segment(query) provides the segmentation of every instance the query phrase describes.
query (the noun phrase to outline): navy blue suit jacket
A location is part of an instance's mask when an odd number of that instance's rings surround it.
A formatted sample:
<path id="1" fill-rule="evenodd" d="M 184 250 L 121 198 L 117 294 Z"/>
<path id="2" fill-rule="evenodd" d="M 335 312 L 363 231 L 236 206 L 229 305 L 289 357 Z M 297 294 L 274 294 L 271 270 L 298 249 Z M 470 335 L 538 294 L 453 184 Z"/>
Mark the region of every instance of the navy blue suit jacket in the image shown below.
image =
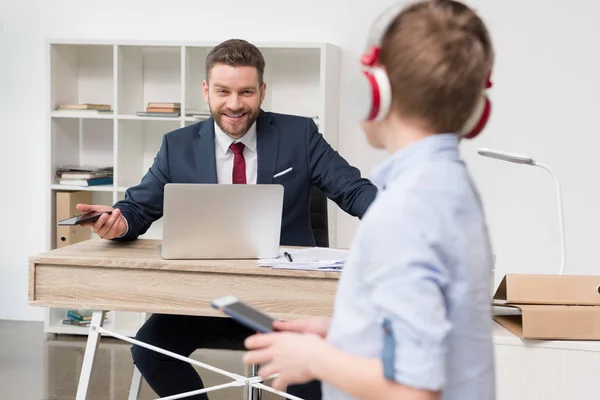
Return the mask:
<path id="1" fill-rule="evenodd" d="M 375 197 L 377 189 L 370 181 L 361 177 L 359 170 L 349 165 L 325 140 L 311 118 L 265 112 L 261 110 L 257 122 L 257 184 L 281 184 L 285 187 L 280 244 L 285 245 L 314 246 L 315 242 L 310 222 L 309 197 L 311 185 L 315 185 L 322 190 L 347 213 L 361 218 Z M 132 240 L 145 233 L 152 223 L 163 216 L 163 205 L 164 185 L 168 183 L 218 183 L 216 169 L 214 119 L 210 119 L 168 133 L 163 137 L 161 147 L 152 165 L 139 185 L 131 187 L 126 191 L 125 199 L 116 203 L 129 225 L 128 234 L 117 240 Z M 277 178 L 272 176 L 291 167 L 291 172 Z"/>

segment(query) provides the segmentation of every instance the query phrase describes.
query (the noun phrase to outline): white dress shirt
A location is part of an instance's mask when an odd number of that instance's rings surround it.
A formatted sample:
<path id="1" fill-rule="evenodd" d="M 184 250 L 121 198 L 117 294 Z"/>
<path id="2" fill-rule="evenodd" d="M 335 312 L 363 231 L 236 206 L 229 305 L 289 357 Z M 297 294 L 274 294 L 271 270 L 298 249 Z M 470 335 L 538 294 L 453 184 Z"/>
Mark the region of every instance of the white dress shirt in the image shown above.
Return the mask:
<path id="1" fill-rule="evenodd" d="M 246 166 L 246 180 L 247 184 L 256 184 L 257 180 L 257 155 L 256 120 L 249 129 L 247 133 L 238 140 L 235 140 L 222 131 L 218 125 L 214 122 L 215 138 L 215 156 L 217 176 L 217 183 L 222 184 L 232 184 L 232 178 L 233 166 L 234 158 L 234 154 L 229 147 L 233 142 L 242 142 L 245 146 L 243 153 Z"/>

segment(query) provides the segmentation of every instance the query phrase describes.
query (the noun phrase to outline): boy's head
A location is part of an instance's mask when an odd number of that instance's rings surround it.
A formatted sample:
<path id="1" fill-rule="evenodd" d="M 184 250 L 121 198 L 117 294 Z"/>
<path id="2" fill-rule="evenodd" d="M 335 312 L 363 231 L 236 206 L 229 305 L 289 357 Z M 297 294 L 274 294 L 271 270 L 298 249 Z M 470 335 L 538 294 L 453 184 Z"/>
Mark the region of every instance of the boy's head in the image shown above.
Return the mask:
<path id="1" fill-rule="evenodd" d="M 371 144 L 375 147 L 395 151 L 409 143 L 430 134 L 441 133 L 452 133 L 461 134 L 473 128 L 473 115 L 476 124 L 482 114 L 481 107 L 485 104 L 482 97 L 487 85 L 493 62 L 493 51 L 490 37 L 483 21 L 469 8 L 460 2 L 448 0 L 424 0 L 409 5 L 396 15 L 386 27 L 380 42 L 379 65 L 387 74 L 391 91 L 389 110 L 381 119 L 364 122 L 363 127 Z M 382 18 L 391 18 L 384 14 Z"/>

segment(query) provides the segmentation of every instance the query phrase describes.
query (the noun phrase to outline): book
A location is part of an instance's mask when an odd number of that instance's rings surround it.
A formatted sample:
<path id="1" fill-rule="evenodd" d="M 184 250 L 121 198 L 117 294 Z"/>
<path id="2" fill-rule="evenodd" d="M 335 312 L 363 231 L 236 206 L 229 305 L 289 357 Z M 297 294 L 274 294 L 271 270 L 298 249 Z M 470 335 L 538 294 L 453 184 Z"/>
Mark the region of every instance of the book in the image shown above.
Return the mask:
<path id="1" fill-rule="evenodd" d="M 91 311 L 90 311 L 67 310 L 67 317 L 72 320 L 83 321 L 91 321 L 92 316 L 93 312 Z"/>
<path id="2" fill-rule="evenodd" d="M 64 324 L 69 325 L 80 326 L 89 327 L 91 324 L 91 320 L 89 321 L 79 321 L 67 318 L 65 319 L 61 319 L 61 323 Z"/>
<path id="3" fill-rule="evenodd" d="M 84 321 L 80 321 L 68 318 L 63 318 L 65 319 L 61 319 L 61 324 L 77 326 L 88 327 L 91 325 L 91 320 Z M 103 323 L 104 323 L 108 322 L 108 318 L 106 316 L 103 321 Z"/>
<path id="4" fill-rule="evenodd" d="M 85 187 L 92 186 L 105 185 L 109 185 L 113 184 L 113 177 L 103 177 L 105 178 L 82 179 L 60 179 L 59 184 L 63 185 L 78 186 Z"/>
<path id="5" fill-rule="evenodd" d="M 80 165 L 64 165 L 62 166 L 58 166 L 56 170 L 57 173 L 68 172 L 90 172 L 88 173 L 97 172 L 113 172 L 114 168 L 111 166 L 102 166 Z"/>
<path id="6" fill-rule="evenodd" d="M 60 110 L 87 110 L 108 111 L 112 110 L 110 104 L 100 104 L 85 103 L 81 104 L 60 104 L 57 109 Z"/>
<path id="7" fill-rule="evenodd" d="M 58 109 L 54 111 L 55 113 L 74 114 L 112 114 L 113 110 L 107 110 L 85 109 L 81 110 L 77 109 Z"/>
<path id="8" fill-rule="evenodd" d="M 57 172 L 57 176 L 62 179 L 83 179 L 88 180 L 97 178 L 112 177 L 113 175 L 112 171 L 84 172 L 78 172 L 75 171 L 71 172 Z"/>
<path id="9" fill-rule="evenodd" d="M 181 107 L 181 103 L 175 102 L 149 102 L 147 107 L 150 108 L 175 108 L 180 109 Z"/>
<path id="10" fill-rule="evenodd" d="M 178 108 L 158 107 L 148 107 L 147 109 L 146 107 L 146 112 L 150 112 L 169 113 L 180 112 L 180 109 Z"/>
<path id="11" fill-rule="evenodd" d="M 164 117 L 176 117 L 180 116 L 180 112 L 165 113 L 153 112 L 149 112 L 139 111 L 135 113 L 137 114 L 135 115 L 139 116 Z"/>

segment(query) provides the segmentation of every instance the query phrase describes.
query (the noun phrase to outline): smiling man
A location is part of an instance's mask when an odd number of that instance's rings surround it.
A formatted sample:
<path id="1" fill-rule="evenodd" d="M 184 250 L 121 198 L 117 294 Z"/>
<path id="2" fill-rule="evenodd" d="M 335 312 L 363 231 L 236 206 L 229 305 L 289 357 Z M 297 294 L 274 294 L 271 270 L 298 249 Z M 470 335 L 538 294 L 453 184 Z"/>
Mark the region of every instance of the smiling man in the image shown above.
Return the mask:
<path id="1" fill-rule="evenodd" d="M 223 47 L 218 51 L 214 52 L 207 58 L 206 73 L 208 80 L 203 82 L 204 97 L 210 108 L 210 112 L 217 125 L 226 135 L 235 140 L 239 139 L 249 132 L 250 128 L 253 128 L 260 112 L 260 108 L 266 92 L 266 85 L 263 80 L 264 61 L 257 56 L 249 62 L 257 66 L 239 65 L 240 55 L 230 52 L 227 47 Z"/>
<path id="2" fill-rule="evenodd" d="M 281 234 L 281 245 L 315 246 L 315 242 L 310 223 L 310 190 L 313 185 L 321 189 L 348 214 L 361 218 L 376 196 L 377 189 L 369 180 L 362 178 L 359 170 L 351 166 L 327 143 L 311 118 L 266 112 L 261 109 L 267 86 L 263 79 L 265 63 L 261 52 L 253 45 L 243 40 L 234 39 L 223 42 L 211 50 L 206 60 L 206 79 L 203 83 L 204 98 L 209 104 L 211 119 L 165 134 L 154 162 L 139 185 L 129 188 L 123 201 L 117 202 L 114 207 L 80 204 L 77 209 L 82 212 L 106 210 L 114 210 L 112 215 L 105 214 L 90 227 L 102 238 L 117 240 L 133 240 L 146 231 L 154 221 L 162 216 L 164 187 L 168 183 L 262 184 L 280 184 L 284 186 L 284 199 Z M 188 357 L 197 348 L 231 348 L 244 349 L 243 340 L 253 333 L 230 319 L 153 314 L 135 336 L 139 340 Z M 134 345 L 132 351 L 134 362 L 154 391 L 162 397 L 203 388 L 203 382 L 192 365 Z M 290 393 L 307 400 L 321 399 L 320 383 L 314 381 L 308 384 L 292 386 L 288 389 Z M 207 400 L 206 394 L 188 398 Z M 244 198 L 238 201 L 243 206 Z"/>

